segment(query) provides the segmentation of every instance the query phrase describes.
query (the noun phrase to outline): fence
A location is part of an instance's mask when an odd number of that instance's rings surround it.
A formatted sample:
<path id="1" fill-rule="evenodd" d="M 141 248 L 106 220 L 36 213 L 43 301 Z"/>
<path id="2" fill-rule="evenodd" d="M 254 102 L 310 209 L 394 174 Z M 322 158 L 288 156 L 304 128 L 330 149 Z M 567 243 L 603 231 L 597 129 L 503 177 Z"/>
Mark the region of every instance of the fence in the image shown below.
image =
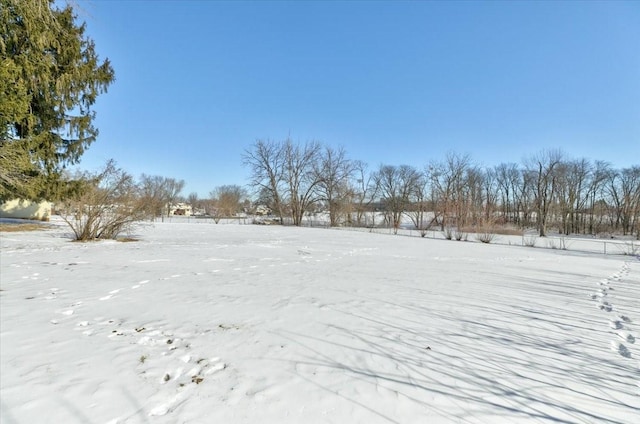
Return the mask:
<path id="1" fill-rule="evenodd" d="M 586 236 L 582 237 L 554 236 L 540 237 L 533 233 L 525 233 L 521 235 L 511 235 L 491 234 L 491 244 L 529 247 L 534 248 L 542 248 L 609 255 L 627 255 L 636 256 L 640 255 L 640 241 L 631 239 L 597 239 Z M 438 229 L 429 229 L 422 236 L 423 232 L 406 225 L 398 229 L 397 234 L 394 229 L 386 226 L 366 227 L 338 227 L 333 229 L 353 231 L 372 232 L 372 233 L 446 240 L 445 234 Z M 219 219 L 217 224 L 212 216 L 165 216 L 163 222 L 223 225 L 248 225 L 256 223 L 256 216 L 245 216 Z M 302 226 L 317 228 L 330 228 L 328 220 L 305 218 Z M 480 242 L 477 238 L 478 234 L 474 233 L 465 233 L 463 238 L 458 242 Z M 257 221 L 266 224 L 279 224 L 278 220 L 260 217 Z M 292 221 L 285 218 L 284 225 L 292 225 Z M 457 242 L 454 238 L 451 242 Z"/>
<path id="2" fill-rule="evenodd" d="M 586 237 L 552 236 L 540 237 L 535 234 L 526 234 L 520 235 L 508 235 L 492 234 L 491 244 L 517 246 L 536 248 L 542 248 L 609 255 L 627 255 L 636 256 L 640 255 L 640 241 L 632 239 L 599 239 Z M 393 228 L 374 227 L 376 228 L 348 228 L 349 230 L 373 232 L 381 234 L 394 234 Z M 397 235 L 412 237 L 423 237 L 421 231 L 408 228 L 402 228 L 398 230 Z M 424 238 L 447 240 L 445 236 L 441 230 L 430 229 L 425 232 Z M 450 242 L 481 242 L 476 238 L 481 234 L 471 233 L 466 233 L 460 241 L 454 239 Z"/>

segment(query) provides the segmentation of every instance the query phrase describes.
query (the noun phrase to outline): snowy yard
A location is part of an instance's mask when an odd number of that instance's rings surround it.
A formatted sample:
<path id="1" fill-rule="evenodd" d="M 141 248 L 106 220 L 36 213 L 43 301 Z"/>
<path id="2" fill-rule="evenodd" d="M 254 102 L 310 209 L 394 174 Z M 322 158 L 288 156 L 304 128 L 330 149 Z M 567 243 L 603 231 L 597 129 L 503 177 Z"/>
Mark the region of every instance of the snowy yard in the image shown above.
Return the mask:
<path id="1" fill-rule="evenodd" d="M 271 226 L 159 223 L 139 229 L 139 242 L 72 243 L 64 235 L 67 229 L 1 234 L 0 324 L 1 368 L 1 423 L 374 423 L 640 423 L 640 260 L 631 257 L 332 230 Z"/>

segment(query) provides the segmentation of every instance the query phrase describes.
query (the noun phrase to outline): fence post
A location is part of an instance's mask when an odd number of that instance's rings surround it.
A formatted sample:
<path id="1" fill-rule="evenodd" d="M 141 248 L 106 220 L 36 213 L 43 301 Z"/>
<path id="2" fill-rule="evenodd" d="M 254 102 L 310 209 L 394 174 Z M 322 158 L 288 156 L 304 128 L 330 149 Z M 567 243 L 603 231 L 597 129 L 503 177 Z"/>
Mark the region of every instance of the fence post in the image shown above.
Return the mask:
<path id="1" fill-rule="evenodd" d="M 605 240 L 604 245 L 604 253 L 606 256 L 607 252 L 607 247 L 606 249 L 607 245 L 607 243 Z"/>

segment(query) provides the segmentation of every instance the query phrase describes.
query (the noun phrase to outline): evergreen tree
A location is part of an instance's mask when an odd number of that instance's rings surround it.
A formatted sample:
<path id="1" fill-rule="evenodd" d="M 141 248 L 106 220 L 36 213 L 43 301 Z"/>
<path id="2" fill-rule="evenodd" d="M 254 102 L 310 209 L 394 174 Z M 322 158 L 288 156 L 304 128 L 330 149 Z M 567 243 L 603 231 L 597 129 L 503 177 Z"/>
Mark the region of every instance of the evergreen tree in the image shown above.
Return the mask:
<path id="1" fill-rule="evenodd" d="M 20 197 L 55 200 L 64 194 L 61 172 L 66 165 L 77 163 L 85 150 L 97 137 L 98 131 L 93 124 L 95 112 L 91 109 L 99 94 L 103 93 L 114 80 L 114 72 L 108 59 L 100 62 L 93 41 L 85 35 L 85 24 L 78 24 L 71 4 L 60 8 L 53 0 L 0 0 L 0 198 Z"/>

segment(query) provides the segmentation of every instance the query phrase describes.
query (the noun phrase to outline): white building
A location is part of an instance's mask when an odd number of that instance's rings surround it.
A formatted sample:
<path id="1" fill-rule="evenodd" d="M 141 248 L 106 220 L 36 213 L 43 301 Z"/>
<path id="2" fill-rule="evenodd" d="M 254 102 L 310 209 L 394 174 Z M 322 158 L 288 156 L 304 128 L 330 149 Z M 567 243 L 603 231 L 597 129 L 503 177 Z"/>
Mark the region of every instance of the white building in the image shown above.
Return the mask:
<path id="1" fill-rule="evenodd" d="M 189 204 L 179 202 L 181 203 L 171 204 L 168 209 L 169 211 L 169 216 L 189 216 L 193 215 L 192 206 Z"/>
<path id="2" fill-rule="evenodd" d="M 28 219 L 44 221 L 49 221 L 52 213 L 52 203 L 47 201 L 35 202 L 23 199 L 13 199 L 0 205 L 0 218 L 9 218 Z"/>

